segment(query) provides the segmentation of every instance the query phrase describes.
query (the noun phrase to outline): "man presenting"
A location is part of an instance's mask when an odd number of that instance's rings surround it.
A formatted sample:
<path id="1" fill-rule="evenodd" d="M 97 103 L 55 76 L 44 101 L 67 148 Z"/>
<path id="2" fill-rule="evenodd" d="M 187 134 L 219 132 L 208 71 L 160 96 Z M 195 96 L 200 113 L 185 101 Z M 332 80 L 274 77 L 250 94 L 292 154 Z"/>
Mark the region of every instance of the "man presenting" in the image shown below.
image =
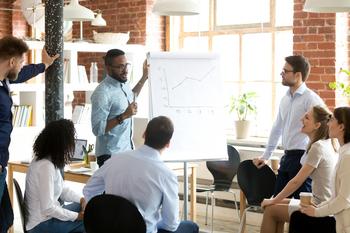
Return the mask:
<path id="1" fill-rule="evenodd" d="M 309 141 L 307 135 L 301 133 L 302 124 L 301 120 L 307 111 L 316 105 L 324 105 L 324 104 L 320 97 L 306 86 L 305 81 L 307 80 L 310 70 L 310 63 L 302 56 L 290 56 L 285 58 L 285 64 L 281 73 L 282 79 L 282 84 L 290 88 L 280 102 L 278 114 L 271 131 L 266 149 L 262 156 L 253 160 L 254 164 L 259 168 L 266 164 L 277 144 L 279 140 L 280 136 L 282 136 L 282 146 L 284 150 L 284 154 L 281 159 L 276 182 L 274 194 L 278 194 L 291 179 L 297 174 L 301 167 L 300 160 L 304 153 Z M 309 177 L 305 182 L 292 196 L 299 199 L 299 192 L 311 192 L 311 180 Z"/>
<path id="2" fill-rule="evenodd" d="M 50 66 L 59 55 L 51 57 L 48 55 L 45 49 L 43 49 L 42 57 L 43 63 L 35 65 L 34 64 L 28 65 L 23 67 L 24 57 L 25 53 L 28 51 L 28 47 L 24 41 L 12 36 L 8 36 L 0 39 L 0 232 L 7 232 L 7 229 L 13 224 L 13 214 L 11 204 L 9 201 L 8 192 L 6 182 L 6 169 L 9 158 L 9 153 L 8 149 L 10 144 L 10 135 L 13 129 L 12 122 L 12 114 L 11 110 L 12 104 L 12 100 L 10 94 L 10 83 L 19 83 L 24 82 L 40 73 L 44 72 L 47 67 Z"/>
<path id="3" fill-rule="evenodd" d="M 198 225 L 190 221 L 182 221 L 179 225 L 179 210 L 178 187 L 177 177 L 164 163 L 161 159 L 161 155 L 165 149 L 169 147 L 174 128 L 170 119 L 161 115 L 151 120 L 148 124 L 144 134 L 145 144 L 136 150 L 123 152 L 114 156 L 99 169 L 94 174 L 83 189 L 83 193 L 87 201 L 93 197 L 100 194 L 104 191 L 108 194 L 118 195 L 123 197 L 134 203 L 140 212 L 144 219 L 147 227 L 147 233 L 161 233 L 165 232 L 188 233 L 198 233 Z"/>
<path id="4" fill-rule="evenodd" d="M 128 63 L 124 52 L 118 49 L 113 49 L 108 51 L 104 58 L 105 66 L 107 74 L 104 80 L 100 83 L 91 96 L 92 109 L 91 118 L 92 130 L 96 138 L 96 145 L 95 152 L 97 159 L 97 164 L 101 167 L 106 160 L 110 158 L 112 154 L 133 149 L 132 134 L 132 121 L 131 117 L 137 113 L 137 103 L 134 101 L 140 92 L 144 84 L 148 78 L 148 69 L 146 61 L 143 66 L 143 73 L 142 77 L 132 90 L 127 83 L 127 76 L 131 65 Z"/>

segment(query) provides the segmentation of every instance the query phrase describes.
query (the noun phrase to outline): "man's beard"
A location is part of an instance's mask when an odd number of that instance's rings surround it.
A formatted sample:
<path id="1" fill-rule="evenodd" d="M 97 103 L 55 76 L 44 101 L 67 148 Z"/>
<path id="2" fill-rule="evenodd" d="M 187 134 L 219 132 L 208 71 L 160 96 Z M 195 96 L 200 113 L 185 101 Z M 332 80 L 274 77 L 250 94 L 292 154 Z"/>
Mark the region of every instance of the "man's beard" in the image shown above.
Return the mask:
<path id="1" fill-rule="evenodd" d="M 7 73 L 7 78 L 11 81 L 13 81 L 17 80 L 18 76 L 18 73 L 14 71 L 9 71 L 8 75 Z"/>

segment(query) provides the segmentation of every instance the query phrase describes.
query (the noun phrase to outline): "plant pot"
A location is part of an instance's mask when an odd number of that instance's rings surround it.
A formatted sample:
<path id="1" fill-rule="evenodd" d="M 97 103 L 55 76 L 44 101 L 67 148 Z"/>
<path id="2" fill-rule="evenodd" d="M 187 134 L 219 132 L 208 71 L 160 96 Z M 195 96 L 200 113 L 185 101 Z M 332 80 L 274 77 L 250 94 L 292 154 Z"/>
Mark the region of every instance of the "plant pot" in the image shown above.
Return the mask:
<path id="1" fill-rule="evenodd" d="M 236 138 L 239 139 L 243 139 L 247 138 L 249 134 L 250 122 L 251 121 L 243 120 L 238 120 L 240 121 L 235 121 L 236 134 Z"/>

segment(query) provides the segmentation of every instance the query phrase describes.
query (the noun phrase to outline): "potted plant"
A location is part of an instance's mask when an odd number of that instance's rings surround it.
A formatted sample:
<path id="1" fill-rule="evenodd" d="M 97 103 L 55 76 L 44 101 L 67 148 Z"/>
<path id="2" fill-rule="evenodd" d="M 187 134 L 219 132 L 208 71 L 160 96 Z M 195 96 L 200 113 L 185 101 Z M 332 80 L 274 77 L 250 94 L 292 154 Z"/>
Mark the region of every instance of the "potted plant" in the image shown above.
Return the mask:
<path id="1" fill-rule="evenodd" d="M 342 95 L 346 97 L 350 97 L 350 88 L 349 84 L 348 84 L 344 82 L 338 81 L 334 81 L 336 82 L 331 82 L 328 84 L 329 86 L 332 90 L 336 90 L 340 91 Z M 339 73 L 343 73 L 350 77 L 350 71 L 346 69 L 341 68 Z"/>
<path id="2" fill-rule="evenodd" d="M 237 139 L 243 139 L 248 137 L 249 129 L 250 125 L 250 121 L 248 120 L 248 116 L 252 114 L 256 114 L 256 112 L 257 108 L 255 104 L 256 98 L 257 97 L 256 92 L 246 92 L 236 96 L 232 96 L 230 102 L 230 108 L 229 110 L 231 114 L 231 112 L 235 112 L 237 116 L 238 120 L 235 121 L 236 131 L 236 135 Z"/>

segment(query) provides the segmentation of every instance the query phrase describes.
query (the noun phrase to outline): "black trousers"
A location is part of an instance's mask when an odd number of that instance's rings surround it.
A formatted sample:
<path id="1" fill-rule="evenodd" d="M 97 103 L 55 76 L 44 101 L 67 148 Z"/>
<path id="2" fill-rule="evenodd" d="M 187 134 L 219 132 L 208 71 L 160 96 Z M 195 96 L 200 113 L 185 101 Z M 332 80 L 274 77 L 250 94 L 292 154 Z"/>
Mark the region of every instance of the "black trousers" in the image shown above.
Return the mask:
<path id="1" fill-rule="evenodd" d="M 281 159 L 275 186 L 274 195 L 275 196 L 282 190 L 293 177 L 298 173 L 302 166 L 300 163 L 301 158 L 305 152 L 304 150 L 286 150 L 285 153 Z M 293 197 L 297 199 L 299 199 L 299 193 L 302 192 L 311 192 L 311 181 L 312 181 L 309 177 L 301 186 L 298 190 L 293 193 L 289 198 Z"/>
<path id="2" fill-rule="evenodd" d="M 104 163 L 104 162 L 110 158 L 112 156 L 108 154 L 103 154 L 105 155 L 101 155 L 97 156 L 97 163 L 99 166 L 100 168 Z"/>
<path id="3" fill-rule="evenodd" d="M 301 213 L 300 211 L 295 211 L 291 216 L 289 226 L 289 233 L 336 233 L 336 225 L 335 218 L 330 216 L 324 217 L 311 217 Z"/>

